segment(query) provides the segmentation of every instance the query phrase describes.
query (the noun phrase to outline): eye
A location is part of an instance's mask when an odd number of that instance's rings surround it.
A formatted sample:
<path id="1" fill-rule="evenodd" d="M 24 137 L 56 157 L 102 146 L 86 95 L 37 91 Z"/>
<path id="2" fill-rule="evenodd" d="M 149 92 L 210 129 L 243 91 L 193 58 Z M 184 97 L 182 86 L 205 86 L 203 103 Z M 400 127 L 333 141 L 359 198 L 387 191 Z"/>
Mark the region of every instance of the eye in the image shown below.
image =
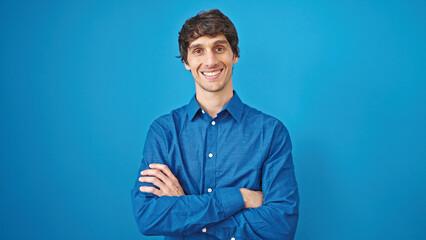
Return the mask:
<path id="1" fill-rule="evenodd" d="M 216 51 L 219 52 L 223 52 L 225 50 L 224 47 L 220 46 L 216 48 Z"/>
<path id="2" fill-rule="evenodd" d="M 201 54 L 202 53 L 202 49 L 194 49 L 193 52 L 195 54 Z"/>

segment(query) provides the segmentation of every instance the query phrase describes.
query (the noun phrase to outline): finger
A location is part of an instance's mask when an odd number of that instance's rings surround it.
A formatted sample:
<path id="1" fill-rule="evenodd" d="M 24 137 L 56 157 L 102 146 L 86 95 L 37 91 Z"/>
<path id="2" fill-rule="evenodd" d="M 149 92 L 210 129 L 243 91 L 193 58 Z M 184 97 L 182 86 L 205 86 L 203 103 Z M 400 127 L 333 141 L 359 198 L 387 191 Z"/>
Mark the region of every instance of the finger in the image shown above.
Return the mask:
<path id="1" fill-rule="evenodd" d="M 162 181 L 165 182 L 167 182 L 168 178 L 161 170 L 157 169 L 147 169 L 143 171 L 142 170 L 141 175 L 146 176 L 152 176 L 156 177 Z"/>
<path id="2" fill-rule="evenodd" d="M 165 176 L 164 180 L 163 178 L 161 179 L 166 185 L 174 188 L 177 185 L 179 185 L 179 183 L 175 176 L 173 174 L 169 169 L 167 165 L 161 164 L 149 164 L 150 168 L 153 169 L 161 171 L 164 175 Z"/>
<path id="3" fill-rule="evenodd" d="M 172 180 L 178 182 L 178 180 L 171 171 L 167 165 L 161 164 L 151 164 L 148 166 L 152 169 L 159 169 L 167 176 Z"/>
<path id="4" fill-rule="evenodd" d="M 143 186 L 141 186 L 140 189 L 141 192 L 144 192 L 151 193 L 159 197 L 161 197 L 162 196 L 161 191 L 153 187 Z"/>
<path id="5" fill-rule="evenodd" d="M 151 183 L 160 189 L 160 190 L 165 188 L 165 187 L 164 183 L 157 178 L 155 177 L 140 177 L 139 180 L 140 182 L 144 182 Z"/>
<path id="6" fill-rule="evenodd" d="M 167 176 L 159 169 L 149 169 L 142 171 L 143 176 L 144 175 L 153 176 L 160 180 L 162 182 L 157 184 L 159 184 L 164 183 L 161 185 L 157 185 L 155 186 L 161 187 L 160 188 L 164 194 L 162 195 L 168 195 L 164 193 L 166 193 L 176 189 L 177 188 L 179 189 L 180 187 L 179 183 L 172 180 Z"/>

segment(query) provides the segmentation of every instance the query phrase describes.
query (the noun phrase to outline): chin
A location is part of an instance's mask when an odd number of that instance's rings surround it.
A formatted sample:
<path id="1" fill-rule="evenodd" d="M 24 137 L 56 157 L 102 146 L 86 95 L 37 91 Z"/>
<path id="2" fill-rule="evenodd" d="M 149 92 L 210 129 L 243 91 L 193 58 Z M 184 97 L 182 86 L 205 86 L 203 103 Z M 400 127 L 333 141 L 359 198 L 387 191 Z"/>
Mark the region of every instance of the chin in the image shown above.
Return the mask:
<path id="1" fill-rule="evenodd" d="M 225 88 L 225 86 L 223 85 L 219 86 L 201 86 L 203 89 L 209 92 L 219 92 Z"/>

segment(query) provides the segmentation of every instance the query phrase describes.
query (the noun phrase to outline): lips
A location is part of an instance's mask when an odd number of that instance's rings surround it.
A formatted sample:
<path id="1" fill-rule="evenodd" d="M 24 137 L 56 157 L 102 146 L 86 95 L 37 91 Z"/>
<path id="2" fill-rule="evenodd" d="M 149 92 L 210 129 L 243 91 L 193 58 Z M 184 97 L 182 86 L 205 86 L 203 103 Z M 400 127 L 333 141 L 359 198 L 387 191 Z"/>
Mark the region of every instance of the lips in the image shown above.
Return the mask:
<path id="1" fill-rule="evenodd" d="M 212 72 L 203 72 L 203 75 L 208 76 L 213 76 L 218 74 L 222 71 L 220 70 Z"/>
<path id="2" fill-rule="evenodd" d="M 204 76 L 208 79 L 216 79 L 220 74 L 223 70 L 224 69 L 219 69 L 221 70 L 207 71 L 203 71 L 201 72 L 203 76 Z"/>

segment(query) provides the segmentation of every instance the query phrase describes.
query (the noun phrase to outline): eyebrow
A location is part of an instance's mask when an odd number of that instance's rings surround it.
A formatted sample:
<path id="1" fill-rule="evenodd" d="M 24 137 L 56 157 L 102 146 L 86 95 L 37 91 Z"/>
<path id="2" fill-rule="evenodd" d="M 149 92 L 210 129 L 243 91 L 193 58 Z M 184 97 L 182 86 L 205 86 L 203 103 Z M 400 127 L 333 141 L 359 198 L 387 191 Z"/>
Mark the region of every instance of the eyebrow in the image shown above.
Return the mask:
<path id="1" fill-rule="evenodd" d="M 228 44 L 227 40 L 216 40 L 213 44 L 214 45 L 223 44 L 227 45 L 225 44 Z M 203 44 L 194 44 L 192 45 L 191 46 L 190 44 L 189 49 L 193 49 L 199 47 L 203 46 L 201 45 Z"/>

